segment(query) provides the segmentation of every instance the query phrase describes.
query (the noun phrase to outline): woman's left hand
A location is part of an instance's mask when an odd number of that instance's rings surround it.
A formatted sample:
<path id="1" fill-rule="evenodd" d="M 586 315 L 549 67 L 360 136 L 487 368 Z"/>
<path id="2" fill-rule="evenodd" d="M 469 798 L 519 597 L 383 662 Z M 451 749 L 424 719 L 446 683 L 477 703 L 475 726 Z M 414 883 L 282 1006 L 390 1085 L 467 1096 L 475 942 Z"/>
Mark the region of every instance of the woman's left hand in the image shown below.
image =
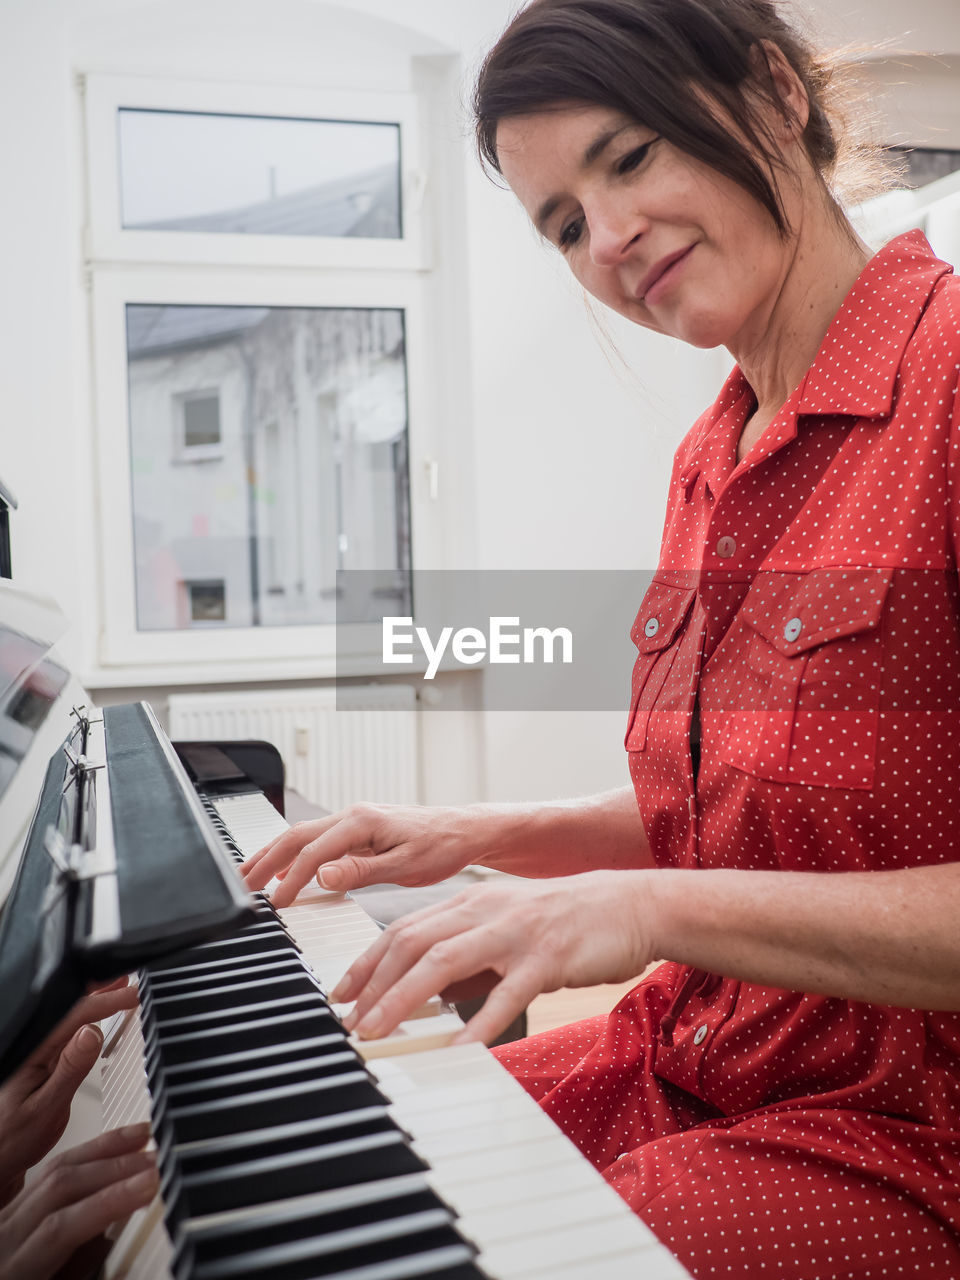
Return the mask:
<path id="1" fill-rule="evenodd" d="M 451 985 L 487 969 L 500 976 L 482 1007 L 456 1039 L 491 1041 L 541 992 L 625 980 L 640 974 L 653 957 L 646 871 L 599 871 L 554 880 L 493 884 L 473 887 L 448 900 L 395 921 L 351 967 L 331 995 L 333 1002 L 357 1001 L 344 1024 L 365 1039 L 385 1035 L 427 999 Z"/>

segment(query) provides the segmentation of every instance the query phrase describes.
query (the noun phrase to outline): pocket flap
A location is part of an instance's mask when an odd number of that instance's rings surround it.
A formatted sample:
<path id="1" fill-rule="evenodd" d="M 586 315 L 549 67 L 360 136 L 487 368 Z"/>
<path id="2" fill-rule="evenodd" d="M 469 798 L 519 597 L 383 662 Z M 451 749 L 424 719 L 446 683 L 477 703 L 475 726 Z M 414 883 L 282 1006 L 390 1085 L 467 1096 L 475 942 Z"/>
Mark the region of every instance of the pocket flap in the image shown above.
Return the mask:
<path id="1" fill-rule="evenodd" d="M 874 628 L 880 621 L 893 574 L 893 569 L 851 568 L 847 569 L 817 569 L 801 575 L 775 572 L 760 572 L 744 603 L 742 613 L 747 623 L 786 656 L 791 657 L 823 643 Z"/>
<path id="2" fill-rule="evenodd" d="M 696 594 L 696 589 L 673 586 L 654 579 L 645 595 L 631 630 L 631 638 L 641 654 L 655 652 L 668 647 L 672 642 L 684 621 Z"/>

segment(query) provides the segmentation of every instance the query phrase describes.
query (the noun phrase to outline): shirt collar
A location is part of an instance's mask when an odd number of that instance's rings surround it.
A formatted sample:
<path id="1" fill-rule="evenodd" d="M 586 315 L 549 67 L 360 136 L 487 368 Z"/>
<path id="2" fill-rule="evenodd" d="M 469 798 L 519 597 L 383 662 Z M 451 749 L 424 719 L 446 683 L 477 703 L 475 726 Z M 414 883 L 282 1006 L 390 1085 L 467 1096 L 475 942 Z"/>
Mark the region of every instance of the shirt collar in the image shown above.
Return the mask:
<path id="1" fill-rule="evenodd" d="M 892 413 L 896 382 L 904 352 L 937 282 L 953 268 L 936 258 L 924 234 L 916 229 L 893 239 L 869 260 L 832 321 L 814 362 L 799 387 L 798 414 L 834 414 L 883 419 Z"/>
<path id="2" fill-rule="evenodd" d="M 906 347 L 938 280 L 954 269 L 936 258 L 924 234 L 917 230 L 900 235 L 877 252 L 867 263 L 833 319 L 814 362 L 762 439 L 765 457 L 797 436 L 799 414 L 841 415 L 883 419 L 892 413 L 896 380 Z M 692 447 L 680 480 L 689 495 L 697 476 L 703 471 L 714 494 L 718 494 L 736 464 L 736 442 L 753 400 L 753 393 L 739 366 L 734 367 Z"/>

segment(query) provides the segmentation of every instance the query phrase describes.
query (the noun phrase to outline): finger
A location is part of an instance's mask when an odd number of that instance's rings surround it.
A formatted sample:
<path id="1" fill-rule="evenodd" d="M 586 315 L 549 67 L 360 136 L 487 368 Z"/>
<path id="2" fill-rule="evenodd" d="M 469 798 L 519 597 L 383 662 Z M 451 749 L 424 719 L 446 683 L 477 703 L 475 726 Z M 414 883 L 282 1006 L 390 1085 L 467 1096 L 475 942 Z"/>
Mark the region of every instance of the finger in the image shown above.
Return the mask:
<path id="1" fill-rule="evenodd" d="M 98 1022 L 124 1009 L 132 1009 L 137 1005 L 138 993 L 135 984 L 113 984 L 107 988 L 101 988 L 90 993 L 81 999 L 34 1053 L 28 1061 L 32 1063 L 52 1060 L 84 1024 Z"/>
<path id="2" fill-rule="evenodd" d="M 77 1164 L 120 1156 L 143 1149 L 151 1138 L 151 1128 L 149 1121 L 103 1132 L 85 1143 L 69 1149 L 57 1157 L 60 1162 L 66 1164 Z"/>
<path id="3" fill-rule="evenodd" d="M 366 818 L 352 818 L 341 820 L 317 838 L 306 844 L 289 866 L 283 882 L 274 892 L 272 898 L 274 905 L 280 907 L 290 905 L 300 891 L 314 878 L 317 868 L 323 864 L 337 860 L 348 862 L 346 855 L 371 852 L 371 824 Z M 343 887 L 337 885 L 337 892 L 344 892 L 349 888 L 360 886 L 352 881 Z"/>
<path id="4" fill-rule="evenodd" d="M 352 1028 L 361 1039 L 377 1038 L 390 1034 L 403 1019 L 446 986 L 491 966 L 498 967 L 497 957 L 491 957 L 489 931 L 483 927 L 437 941 L 402 975 L 383 989 L 379 999 L 357 1019 L 345 1020 L 345 1024 Z"/>
<path id="5" fill-rule="evenodd" d="M 324 834 L 341 820 L 335 814 L 328 818 L 318 819 L 294 825 L 255 854 L 244 863 L 242 872 L 248 888 L 255 890 L 264 888 L 278 871 L 286 869 L 297 857 L 305 846 Z"/>
<path id="6" fill-rule="evenodd" d="M 241 866 L 240 871 L 242 878 L 249 880 L 253 873 L 279 842 L 287 836 L 290 832 L 285 832 L 280 836 L 275 837 L 255 853 L 246 858 Z"/>
<path id="7" fill-rule="evenodd" d="M 53 1275 L 82 1244 L 105 1231 L 111 1223 L 121 1220 L 150 1203 L 157 1191 L 159 1177 L 155 1168 L 139 1172 L 128 1178 L 114 1182 L 79 1200 L 49 1213 L 44 1220 L 42 1230 L 34 1230 L 21 1238 L 22 1242 L 9 1261 L 9 1280 L 36 1280 Z"/>
<path id="8" fill-rule="evenodd" d="M 331 1003 L 342 1003 L 355 998 L 355 993 L 359 993 L 367 984 L 386 952 L 389 942 L 385 932 L 381 933 L 375 942 L 353 962 L 329 996 Z"/>
<path id="9" fill-rule="evenodd" d="M 454 1044 L 476 1041 L 489 1044 L 517 1018 L 543 988 L 534 971 L 518 970 L 504 978 L 489 994 L 480 1009 L 453 1039 Z"/>
<path id="10" fill-rule="evenodd" d="M 130 985 L 130 975 L 124 974 L 110 981 L 91 983 L 88 989 L 88 993 L 105 992 L 121 989 Z"/>
<path id="11" fill-rule="evenodd" d="M 396 960 L 400 958 L 401 945 L 396 941 L 404 932 L 433 917 L 441 917 L 463 904 L 468 894 L 462 892 L 452 899 L 428 905 L 397 920 L 381 933 L 378 938 L 347 970 L 329 996 L 332 1003 L 341 1003 L 351 1000 L 356 1000 L 368 985 L 375 971 L 390 951 L 394 951 Z M 456 931 L 457 923 L 452 921 L 447 927 L 440 927 L 423 935 L 425 946 Z"/>
<path id="12" fill-rule="evenodd" d="M 339 893 L 347 893 L 357 889 L 380 884 L 412 885 L 418 886 L 432 881 L 423 879 L 423 867 L 413 865 L 406 845 L 398 845 L 387 852 L 379 853 L 367 847 L 363 851 L 345 854 L 334 861 L 327 861 L 318 866 L 315 877 L 322 888 Z"/>
<path id="13" fill-rule="evenodd" d="M 101 1158 L 73 1162 L 53 1160 L 12 1204 L 6 1227 L 18 1239 L 25 1239 L 32 1233 L 41 1229 L 46 1232 L 49 1218 L 110 1187 L 147 1173 L 156 1173 L 155 1154 L 144 1150 L 136 1150 Z M 75 1241 L 74 1248 L 85 1237 Z"/>
<path id="14" fill-rule="evenodd" d="M 103 1044 L 103 1036 L 98 1027 L 87 1024 L 80 1028 L 66 1044 L 60 1054 L 52 1074 L 36 1093 L 37 1105 L 47 1109 L 62 1107 L 68 1108 L 79 1085 L 86 1077 L 97 1061 Z"/>

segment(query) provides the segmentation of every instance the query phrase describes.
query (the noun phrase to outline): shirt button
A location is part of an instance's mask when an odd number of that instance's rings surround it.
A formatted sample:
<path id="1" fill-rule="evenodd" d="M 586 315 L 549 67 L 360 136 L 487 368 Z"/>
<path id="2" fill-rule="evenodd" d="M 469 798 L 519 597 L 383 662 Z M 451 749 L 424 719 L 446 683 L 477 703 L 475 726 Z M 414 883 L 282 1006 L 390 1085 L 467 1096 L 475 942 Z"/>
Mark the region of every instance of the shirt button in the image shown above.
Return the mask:
<path id="1" fill-rule="evenodd" d="M 730 536 L 723 536 L 718 541 L 716 548 L 716 554 L 722 558 L 728 558 L 734 555 L 737 549 L 737 544 L 734 538 Z"/>
<path id="2" fill-rule="evenodd" d="M 647 620 L 644 630 L 647 637 L 651 638 L 657 635 L 660 627 L 659 620 L 654 617 Z"/>
<path id="3" fill-rule="evenodd" d="M 693 1038 L 694 1044 L 699 1046 L 706 1039 L 709 1029 L 707 1024 L 702 1024 L 696 1031 Z"/>
<path id="4" fill-rule="evenodd" d="M 786 641 L 792 642 L 798 639 L 802 630 L 802 621 L 798 618 L 792 618 L 785 625 L 783 634 Z"/>

